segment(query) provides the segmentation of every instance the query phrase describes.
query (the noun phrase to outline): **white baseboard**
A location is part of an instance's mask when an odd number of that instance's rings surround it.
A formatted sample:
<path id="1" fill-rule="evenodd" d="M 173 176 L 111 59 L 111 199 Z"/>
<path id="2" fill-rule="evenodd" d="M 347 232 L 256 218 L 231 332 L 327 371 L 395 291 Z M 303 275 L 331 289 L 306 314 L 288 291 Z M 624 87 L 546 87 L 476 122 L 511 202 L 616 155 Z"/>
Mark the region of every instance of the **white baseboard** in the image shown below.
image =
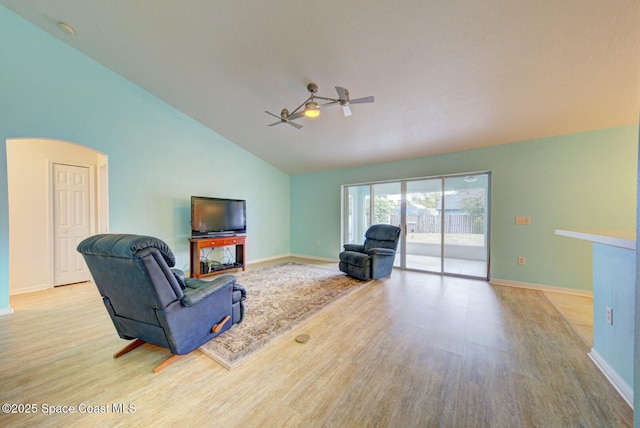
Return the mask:
<path id="1" fill-rule="evenodd" d="M 620 376 L 593 348 L 588 354 L 591 359 L 598 368 L 605 376 L 631 408 L 633 409 L 634 394 L 633 390 Z"/>
<path id="2" fill-rule="evenodd" d="M 14 312 L 12 308 L 8 307 L 10 308 L 1 308 L 0 311 L 0 316 L 8 315 L 13 313 Z"/>
<path id="3" fill-rule="evenodd" d="M 17 288 L 15 287 L 10 289 L 10 295 L 15 295 L 29 293 L 39 291 L 47 290 L 53 288 L 48 284 L 36 284 L 38 285 L 34 285 L 25 287 Z"/>
<path id="4" fill-rule="evenodd" d="M 252 260 L 247 262 L 247 265 L 255 264 L 274 260 L 283 258 L 292 257 L 314 260 L 330 262 L 336 262 L 340 261 L 336 258 L 328 258 L 313 256 L 288 253 L 290 254 L 286 254 L 260 259 Z"/>
<path id="5" fill-rule="evenodd" d="M 288 254 L 283 254 L 260 259 L 255 259 L 247 261 L 247 265 L 255 264 L 259 263 L 266 262 L 278 259 L 292 256 L 290 253 Z"/>
<path id="6" fill-rule="evenodd" d="M 329 262 L 335 262 L 335 263 L 339 262 L 339 258 L 330 258 L 314 256 L 305 255 L 297 254 L 291 254 L 292 257 L 304 258 L 305 259 L 315 260 Z"/>
<path id="7" fill-rule="evenodd" d="M 560 287 L 515 281 L 493 278 L 488 282 L 492 285 L 506 286 L 552 292 L 587 297 L 593 297 L 593 291 L 573 289 Z"/>

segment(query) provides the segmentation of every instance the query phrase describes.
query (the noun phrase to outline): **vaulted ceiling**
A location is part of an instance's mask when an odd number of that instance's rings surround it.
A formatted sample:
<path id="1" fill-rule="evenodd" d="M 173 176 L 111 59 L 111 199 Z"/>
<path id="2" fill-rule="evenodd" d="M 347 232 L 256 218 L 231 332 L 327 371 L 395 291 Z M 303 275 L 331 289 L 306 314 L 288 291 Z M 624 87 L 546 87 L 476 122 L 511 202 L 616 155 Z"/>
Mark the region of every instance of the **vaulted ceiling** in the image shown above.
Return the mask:
<path id="1" fill-rule="evenodd" d="M 288 173 L 295 174 L 368 164 L 637 123 L 640 112 L 640 8 L 638 0 L 602 0 L 568 1 L 546 0 L 405 0 L 401 1 L 361 0 L 288 1 L 142 0 L 0 0 L 5 6 L 243 148 Z M 309 95 L 305 86 L 311 81 L 319 85 L 318 96 L 336 97 L 335 85 L 347 88 L 353 98 L 375 95 L 374 104 L 351 104 L 352 116 L 344 117 L 340 106 L 325 106 L 317 119 L 299 118 L 300 130 L 283 123 L 269 127 L 276 119 L 264 113 L 266 109 L 278 115 L 283 107 L 293 111 Z M 61 20 L 75 28 L 75 37 L 63 32 L 57 24 Z"/>

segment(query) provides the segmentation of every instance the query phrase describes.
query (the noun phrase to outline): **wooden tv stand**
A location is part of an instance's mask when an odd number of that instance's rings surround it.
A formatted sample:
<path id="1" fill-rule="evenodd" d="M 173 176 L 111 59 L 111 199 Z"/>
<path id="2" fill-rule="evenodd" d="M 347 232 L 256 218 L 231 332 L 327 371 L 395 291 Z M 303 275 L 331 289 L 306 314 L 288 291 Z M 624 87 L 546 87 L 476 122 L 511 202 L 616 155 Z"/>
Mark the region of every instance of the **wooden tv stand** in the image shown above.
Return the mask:
<path id="1" fill-rule="evenodd" d="M 190 276 L 193 278 L 199 278 L 242 268 L 243 272 L 245 269 L 245 242 L 246 236 L 242 235 L 231 235 L 229 236 L 208 237 L 196 238 L 189 238 L 190 246 Z M 200 257 L 202 249 L 218 247 L 224 247 L 227 246 L 235 246 L 235 265 L 224 268 L 211 272 L 202 273 L 200 266 Z"/>

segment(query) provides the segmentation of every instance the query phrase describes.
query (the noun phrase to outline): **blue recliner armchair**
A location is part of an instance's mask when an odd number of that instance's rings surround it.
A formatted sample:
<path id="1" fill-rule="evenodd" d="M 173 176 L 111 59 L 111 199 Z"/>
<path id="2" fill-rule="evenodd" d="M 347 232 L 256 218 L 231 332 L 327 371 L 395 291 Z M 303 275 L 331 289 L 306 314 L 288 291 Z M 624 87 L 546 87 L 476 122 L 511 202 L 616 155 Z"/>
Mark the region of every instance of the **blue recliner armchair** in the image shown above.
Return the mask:
<path id="1" fill-rule="evenodd" d="M 117 358 L 147 342 L 169 349 L 172 355 L 154 369 L 154 373 L 172 363 L 180 356 L 188 353 L 227 330 L 234 324 L 243 321 L 246 292 L 233 275 L 218 276 L 212 281 L 203 281 L 191 278 L 185 279 L 182 271 L 170 268 L 175 265 L 175 258 L 169 247 L 162 241 L 154 237 L 126 234 L 103 234 L 89 237 L 78 245 L 77 250 L 83 255 L 109 314 L 118 333 L 121 338 L 134 341 L 113 356 Z"/>
<path id="2" fill-rule="evenodd" d="M 363 280 L 384 278 L 390 276 L 392 270 L 400 234 L 400 228 L 396 226 L 384 224 L 379 224 L 371 226 L 366 232 L 364 244 L 344 244 L 344 251 L 340 253 L 339 257 L 340 261 L 339 265 L 339 269 L 343 272 L 353 277 Z"/>

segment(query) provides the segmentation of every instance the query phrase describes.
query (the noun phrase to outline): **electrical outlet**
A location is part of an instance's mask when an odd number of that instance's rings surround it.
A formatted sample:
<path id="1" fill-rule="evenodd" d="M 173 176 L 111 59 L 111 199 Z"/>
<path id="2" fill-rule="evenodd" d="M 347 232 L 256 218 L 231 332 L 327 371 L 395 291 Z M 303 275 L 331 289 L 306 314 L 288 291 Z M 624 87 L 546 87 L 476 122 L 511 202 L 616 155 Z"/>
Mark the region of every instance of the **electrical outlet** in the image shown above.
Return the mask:
<path id="1" fill-rule="evenodd" d="M 518 257 L 518 264 L 521 265 L 525 265 L 526 263 L 526 258 L 522 256 Z"/>
<path id="2" fill-rule="evenodd" d="M 518 225 L 529 225 L 530 223 L 530 217 L 528 216 L 516 216 L 515 219 L 515 224 Z"/>
<path id="3" fill-rule="evenodd" d="M 606 309 L 606 322 L 611 325 L 613 325 L 613 317 L 612 308 L 611 308 L 607 306 Z"/>

